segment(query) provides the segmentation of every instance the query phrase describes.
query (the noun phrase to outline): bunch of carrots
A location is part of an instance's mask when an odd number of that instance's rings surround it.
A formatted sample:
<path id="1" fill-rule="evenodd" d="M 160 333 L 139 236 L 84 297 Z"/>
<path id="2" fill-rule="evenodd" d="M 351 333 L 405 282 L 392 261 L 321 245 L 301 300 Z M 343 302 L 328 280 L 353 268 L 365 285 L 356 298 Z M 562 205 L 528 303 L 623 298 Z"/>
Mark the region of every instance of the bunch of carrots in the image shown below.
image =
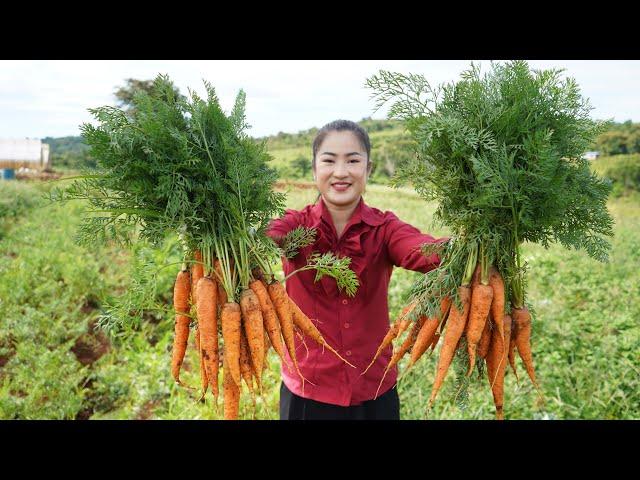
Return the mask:
<path id="1" fill-rule="evenodd" d="M 172 377 L 179 384 L 185 386 L 180 379 L 180 371 L 187 348 L 190 331 L 190 311 L 194 311 L 197 322 L 195 342 L 200 358 L 201 389 L 200 401 L 210 387 L 217 409 L 219 394 L 219 368 L 223 367 L 223 419 L 233 420 L 238 418 L 241 384 L 243 380 L 255 403 L 255 387 L 262 393 L 262 374 L 267 364 L 267 354 L 271 346 L 283 362 L 287 363 L 283 349 L 287 349 L 295 370 L 304 382 L 308 381 L 301 374 L 297 364 L 294 337 L 306 335 L 350 365 L 334 348 L 329 345 L 314 324 L 289 297 L 282 283 L 272 276 L 268 281 L 259 269 L 254 269 L 248 288 L 242 289 L 238 302 L 228 296 L 224 288 L 220 260 L 215 260 L 213 269 L 207 270 L 201 254 L 197 250 L 191 269 L 187 269 L 185 264 L 177 276 L 174 288 L 175 332 L 171 366 Z M 224 355 L 221 350 L 220 343 L 224 346 Z"/>
<path id="2" fill-rule="evenodd" d="M 515 355 L 517 351 L 534 386 L 539 390 L 535 374 L 531 345 L 531 315 L 526 307 L 511 307 L 511 314 L 506 314 L 505 287 L 504 280 L 494 265 L 483 271 L 482 264 L 478 262 L 470 282 L 463 283 L 457 290 L 461 304 L 460 308 L 447 296 L 441 300 L 440 311 L 434 316 L 419 315 L 413 322 L 409 319 L 418 304 L 416 300 L 402 311 L 401 315 L 388 331 L 366 371 L 386 348 L 411 325 L 411 329 L 401 345 L 393 350 L 392 358 L 385 368 L 380 385 L 389 370 L 394 367 L 410 351 L 410 358 L 405 373 L 418 361 L 430 347 L 432 352 L 443 336 L 434 382 L 429 400 L 429 408 L 432 406 L 458 349 L 466 350 L 469 364 L 466 376 L 471 376 L 478 357 L 485 362 L 488 381 L 493 397 L 497 419 L 504 419 L 504 379 L 508 360 L 517 379 Z"/>
<path id="3" fill-rule="evenodd" d="M 531 346 L 531 315 L 526 305 L 528 266 L 522 257 L 523 244 L 560 245 L 585 251 L 595 260 L 606 261 L 610 245 L 606 238 L 612 235 L 612 219 L 605 204 L 611 187 L 593 173 L 583 155 L 605 124 L 590 119 L 590 107 L 573 78 L 563 78 L 560 70 L 534 70 L 524 61 L 491 63 L 486 72 L 474 63 L 454 82 L 433 86 L 423 75 L 381 71 L 366 81 L 378 108 L 390 102 L 389 118 L 402 121 L 411 138 L 415 154 L 397 167 L 393 184 L 410 184 L 424 200 L 437 203 L 433 224 L 448 228 L 452 238 L 441 246 L 440 265 L 423 276 L 414 286 L 409 297 L 410 312 L 402 316 L 382 344 L 390 345 L 391 339 L 414 321 L 411 333 L 393 356 L 392 365 L 411 348 L 413 365 L 429 344 L 443 339 L 429 405 L 433 404 L 453 359 L 462 361 L 459 380 L 469 377 L 479 357 L 485 363 L 498 418 L 503 418 L 505 362 L 510 361 L 515 373 L 515 353 L 516 349 L 536 389 L 540 392 L 534 370 Z"/>

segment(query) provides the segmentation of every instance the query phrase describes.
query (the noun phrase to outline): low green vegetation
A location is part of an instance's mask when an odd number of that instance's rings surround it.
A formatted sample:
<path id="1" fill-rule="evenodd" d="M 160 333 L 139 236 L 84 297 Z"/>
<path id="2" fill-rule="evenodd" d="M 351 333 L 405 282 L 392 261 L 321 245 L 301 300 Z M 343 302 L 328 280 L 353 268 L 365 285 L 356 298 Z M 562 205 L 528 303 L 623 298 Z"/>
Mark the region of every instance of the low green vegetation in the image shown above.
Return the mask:
<path id="1" fill-rule="evenodd" d="M 94 328 L 112 300 L 131 288 L 133 259 L 151 256 L 157 266 L 181 260 L 181 250 L 173 238 L 157 249 L 141 246 L 131 253 L 112 246 L 89 248 L 77 246 L 72 239 L 81 218 L 82 204 L 51 205 L 40 200 L 51 184 L 0 183 L 0 200 L 23 198 L 19 213 L 0 219 L 6 230 L 0 241 L 0 314 L 3 321 L 0 331 L 0 419 L 218 419 L 210 395 L 205 404 L 197 403 L 191 392 L 174 386 L 170 373 L 173 318 L 168 312 L 147 311 L 144 322 L 122 336 L 109 337 Z M 640 315 L 640 273 L 636 267 L 640 262 L 640 194 L 611 200 L 608 207 L 616 222 L 609 264 L 601 264 L 580 253 L 525 245 L 524 257 L 531 264 L 529 298 L 536 311 L 532 341 L 537 371 L 547 401 L 541 406 L 520 362 L 520 386 L 508 372 L 505 387 L 505 418 L 510 419 L 556 418 L 561 419 L 636 419 L 640 417 L 639 328 L 636 320 Z M 369 185 L 365 197 L 370 206 L 395 212 L 400 218 L 437 237 L 449 233 L 430 226 L 436 205 L 426 204 L 410 189 L 393 190 L 385 186 Z M 429 419 L 493 419 L 493 404 L 488 387 L 470 389 L 470 398 L 464 411 L 457 406 L 453 378 L 448 378 Z M 423 358 L 399 384 L 402 419 L 422 419 L 435 369 L 436 354 Z M 257 399 L 255 413 L 245 388 L 241 402 L 241 418 L 277 419 L 280 377 L 278 357 L 271 350 L 264 378 L 265 396 Z M 419 274 L 396 268 L 389 289 L 390 317 L 395 318 L 406 303 L 406 293 Z M 175 270 L 170 267 L 158 271 L 157 300 L 170 306 Z M 300 208 L 316 199 L 315 189 L 290 189 L 287 196 L 287 208 Z M 198 385 L 196 349 L 189 348 L 183 369 L 183 380 L 192 385 Z"/>

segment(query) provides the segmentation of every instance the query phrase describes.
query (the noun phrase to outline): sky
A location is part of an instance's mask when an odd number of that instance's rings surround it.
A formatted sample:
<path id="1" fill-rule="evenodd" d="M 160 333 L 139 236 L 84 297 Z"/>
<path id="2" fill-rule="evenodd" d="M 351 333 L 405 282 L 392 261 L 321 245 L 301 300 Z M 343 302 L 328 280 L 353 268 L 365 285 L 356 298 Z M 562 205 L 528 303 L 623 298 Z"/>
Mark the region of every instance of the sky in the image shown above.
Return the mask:
<path id="1" fill-rule="evenodd" d="M 423 74 L 432 85 L 458 80 L 461 72 L 470 66 L 471 60 L 204 60 L 135 61 L 131 60 L 0 60 L 0 138 L 37 138 L 79 135 L 80 123 L 94 121 L 87 109 L 107 105 L 115 105 L 114 91 L 129 78 L 152 79 L 160 73 L 167 74 L 184 95 L 190 88 L 201 95 L 205 94 L 203 80 L 209 81 L 214 87 L 224 110 L 229 112 L 239 88 L 247 94 L 247 122 L 253 127 L 247 131 L 251 136 L 258 137 L 284 132 L 293 133 L 322 125 L 339 118 L 358 121 L 365 117 L 386 118 L 386 107 L 374 113 L 374 102 L 370 97 L 371 92 L 364 87 L 365 80 L 382 69 L 399 72 Z M 586 60 L 529 60 L 530 67 L 537 69 L 557 68 L 565 70 L 564 76 L 573 77 L 594 108 L 591 113 L 593 119 L 612 119 L 618 122 L 629 120 L 640 122 L 640 61 Z M 489 68 L 489 60 L 473 60 L 485 69 Z"/>

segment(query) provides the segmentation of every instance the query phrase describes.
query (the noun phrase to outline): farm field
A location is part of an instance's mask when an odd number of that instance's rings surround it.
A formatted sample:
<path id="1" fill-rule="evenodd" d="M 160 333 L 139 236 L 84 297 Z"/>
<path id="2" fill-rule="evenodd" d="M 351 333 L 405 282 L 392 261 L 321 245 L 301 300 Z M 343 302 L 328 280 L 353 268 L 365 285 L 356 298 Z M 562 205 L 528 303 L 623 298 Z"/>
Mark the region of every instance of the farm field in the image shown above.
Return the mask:
<path id="1" fill-rule="evenodd" d="M 160 250 L 137 248 L 136 255 L 111 247 L 85 249 L 72 241 L 82 208 L 82 204 L 51 205 L 41 198 L 52 183 L 0 182 L 0 345 L 0 419 L 221 419 L 222 409 L 216 414 L 209 395 L 205 404 L 196 402 L 193 392 L 174 386 L 169 370 L 173 332 L 173 316 L 150 311 L 134 331 L 111 336 L 93 329 L 110 299 L 125 292 L 133 279 L 129 270 L 135 258 L 153 259 L 158 266 L 179 260 L 178 244 L 169 240 Z M 525 256 L 530 265 L 529 302 L 535 311 L 532 344 L 538 377 L 546 399 L 542 406 L 519 361 L 520 386 L 510 371 L 505 378 L 505 419 L 640 419 L 640 268 L 640 197 L 636 195 L 611 200 L 608 206 L 616 222 L 610 262 L 602 265 L 581 252 L 569 252 L 556 245 L 547 250 L 537 246 L 525 246 Z M 485 379 L 472 378 L 468 399 L 456 398 L 454 376 L 450 373 L 428 419 L 494 419 L 493 401 Z M 448 232 L 431 226 L 434 205 L 427 205 L 411 190 L 370 184 L 364 197 L 370 206 L 395 212 L 400 218 L 437 237 Z M 436 355 L 423 358 L 399 384 L 402 419 L 423 419 L 435 371 Z M 242 394 L 240 418 L 274 419 L 278 418 L 279 364 L 274 351 L 270 351 L 263 396 L 257 398 L 255 409 L 245 388 Z M 389 291 L 390 316 L 394 318 L 405 304 L 403 296 L 419 274 L 395 269 Z M 176 270 L 172 267 L 158 271 L 158 295 L 169 306 Z M 298 209 L 315 200 L 316 190 L 289 187 L 287 207 Z M 190 385 L 198 385 L 196 349 L 189 348 L 182 378 Z M 400 363 L 401 373 L 407 360 Z"/>

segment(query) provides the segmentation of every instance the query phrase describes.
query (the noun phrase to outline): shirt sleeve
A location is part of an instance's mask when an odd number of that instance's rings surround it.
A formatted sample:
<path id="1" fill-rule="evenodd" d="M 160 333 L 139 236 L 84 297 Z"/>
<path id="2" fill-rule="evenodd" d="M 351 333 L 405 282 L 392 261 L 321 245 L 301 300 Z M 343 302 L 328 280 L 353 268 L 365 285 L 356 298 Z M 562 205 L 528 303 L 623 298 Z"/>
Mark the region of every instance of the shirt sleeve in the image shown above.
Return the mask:
<path id="1" fill-rule="evenodd" d="M 422 254 L 420 247 L 426 243 L 432 244 L 445 242 L 449 239 L 445 237 L 437 239 L 430 235 L 421 233 L 418 229 L 411 225 L 400 220 L 395 214 L 391 214 L 391 219 L 387 225 L 386 238 L 389 255 L 393 265 L 414 271 L 425 273 L 437 267 L 440 263 L 440 257 L 436 254 L 426 256 Z"/>
<path id="2" fill-rule="evenodd" d="M 292 230 L 300 225 L 302 220 L 300 212 L 290 209 L 285 211 L 285 214 L 280 218 L 271 220 L 267 228 L 266 235 L 273 239 L 279 246 L 280 244 L 279 240 Z"/>

